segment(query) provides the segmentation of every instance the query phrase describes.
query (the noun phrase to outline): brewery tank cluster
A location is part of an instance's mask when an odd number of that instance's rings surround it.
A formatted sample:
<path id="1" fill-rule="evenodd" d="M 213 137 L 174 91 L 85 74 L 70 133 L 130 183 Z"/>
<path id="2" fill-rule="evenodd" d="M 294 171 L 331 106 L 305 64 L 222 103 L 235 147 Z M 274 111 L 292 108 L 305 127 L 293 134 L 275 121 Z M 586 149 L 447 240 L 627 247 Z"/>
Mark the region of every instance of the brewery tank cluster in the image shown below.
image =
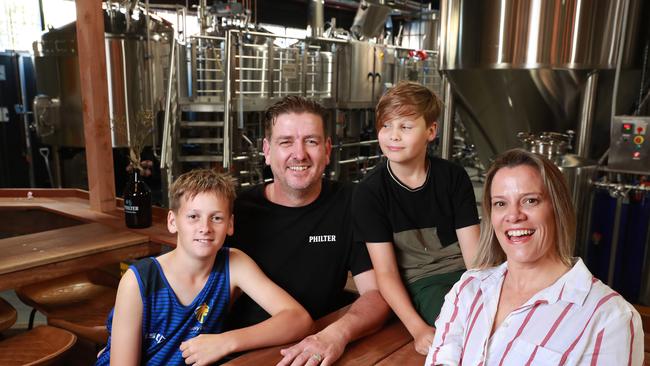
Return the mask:
<path id="1" fill-rule="evenodd" d="M 649 147 L 647 141 L 648 110 L 646 101 L 650 84 L 648 80 L 648 3 L 634 0 L 614 1 L 545 1 L 489 0 L 477 2 L 457 0 L 441 1 L 441 25 L 440 68 L 446 93 L 445 104 L 454 111 L 446 114 L 445 125 L 461 121 L 477 147 L 479 159 L 487 164 L 494 155 L 512 147 L 522 147 L 548 157 L 560 167 L 568 181 L 579 220 L 576 250 L 593 272 L 633 302 L 650 303 L 648 252 L 650 236 L 650 192 L 647 185 L 650 172 Z"/>
<path id="2" fill-rule="evenodd" d="M 381 156 L 374 135 L 374 108 L 378 99 L 387 88 L 402 80 L 417 81 L 439 92 L 438 54 L 436 49 L 422 49 L 436 46 L 438 24 L 437 11 L 415 4 L 402 5 L 399 10 L 374 2 L 353 3 L 356 13 L 350 29 L 339 28 L 334 17 L 324 23 L 324 1 L 309 1 L 308 26 L 303 35 L 293 36 L 271 32 L 269 24 L 257 24 L 251 21 L 250 12 L 244 7 L 201 1 L 197 12 L 201 32 L 179 38 L 172 51 L 175 55 L 170 66 L 168 95 L 165 119 L 167 127 L 163 135 L 162 167 L 168 172 L 169 181 L 181 171 L 208 164 L 217 165 L 234 173 L 241 185 L 261 183 L 268 176 L 260 155 L 263 137 L 263 110 L 284 96 L 299 95 L 318 100 L 329 110 L 328 126 L 333 138 L 332 160 L 326 172 L 331 178 L 356 181 L 375 165 Z M 393 34 L 391 16 L 396 12 L 409 15 L 409 21 L 402 21 L 399 34 Z M 340 2 L 349 8 L 351 2 Z"/>
<path id="3" fill-rule="evenodd" d="M 127 7 L 109 1 L 104 7 L 105 48 L 108 89 L 109 115 L 111 131 L 111 143 L 114 148 L 125 148 L 136 145 L 156 147 L 158 131 L 156 122 L 161 116 L 165 92 L 165 78 L 174 31 L 170 23 L 150 13 L 136 2 Z M 76 21 L 60 27 L 47 30 L 34 45 L 34 59 L 38 94 L 33 101 L 34 127 L 41 143 L 51 146 L 52 154 L 52 186 L 85 186 L 85 182 L 77 171 L 86 169 L 83 157 L 74 159 L 69 156 L 83 155 L 84 141 L 78 53 L 77 48 Z M 120 164 L 127 165 L 125 158 Z M 61 152 L 69 158 L 59 156 Z"/>
<path id="4" fill-rule="evenodd" d="M 577 252 L 611 285 L 623 278 L 647 278 L 648 208 L 647 178 L 650 168 L 648 131 L 648 57 L 650 5 L 640 0 L 547 0 L 485 0 L 481 1 L 441 0 L 439 9 L 431 8 L 437 2 L 319 0 L 307 2 L 306 29 L 291 36 L 282 22 L 257 22 L 257 8 L 250 2 L 196 1 L 196 7 L 168 6 L 164 9 L 177 19 L 174 26 L 156 16 L 156 12 L 136 2 L 105 4 L 106 50 L 113 146 L 119 149 L 132 146 L 142 121 L 148 121 L 146 151 L 160 169 L 162 191 L 180 173 L 197 166 L 211 166 L 231 172 L 241 185 L 257 184 L 269 178 L 261 155 L 264 109 L 286 95 L 299 95 L 319 100 L 330 111 L 327 125 L 333 137 L 332 161 L 326 173 L 333 179 L 358 181 L 381 159 L 374 130 L 374 106 L 385 90 L 401 80 L 413 80 L 427 86 L 444 98 L 444 111 L 440 124 L 440 141 L 435 153 L 464 164 L 478 184 L 492 157 L 510 147 L 521 146 L 549 157 L 565 172 L 580 219 Z M 68 149 L 83 147 L 74 24 L 44 32 L 34 57 L 40 95 L 34 101 L 35 125 L 44 143 Z M 327 6 L 346 9 L 355 16 L 345 27 L 343 19 L 326 18 Z M 643 261 L 623 276 L 620 263 L 630 256 Z M 629 296 L 644 300 L 650 293 L 645 279 Z M 187 31 L 191 22 L 196 22 L 197 33 Z M 632 239 L 626 232 L 640 232 Z M 601 222 L 611 222 L 609 230 Z"/>

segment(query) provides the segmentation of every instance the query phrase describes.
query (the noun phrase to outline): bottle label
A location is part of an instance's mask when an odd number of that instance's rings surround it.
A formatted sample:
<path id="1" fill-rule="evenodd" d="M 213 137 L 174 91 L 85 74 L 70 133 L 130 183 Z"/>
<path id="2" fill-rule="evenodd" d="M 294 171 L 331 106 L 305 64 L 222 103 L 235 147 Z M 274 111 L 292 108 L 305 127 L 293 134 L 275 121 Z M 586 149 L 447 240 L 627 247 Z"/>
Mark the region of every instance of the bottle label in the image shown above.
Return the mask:
<path id="1" fill-rule="evenodd" d="M 125 212 L 132 213 L 139 211 L 139 207 L 138 206 L 126 205 L 124 207 Z"/>
<path id="2" fill-rule="evenodd" d="M 130 199 L 125 199 L 124 208 L 125 212 L 128 213 L 136 213 L 139 211 L 139 207 L 133 204 L 132 200 Z"/>

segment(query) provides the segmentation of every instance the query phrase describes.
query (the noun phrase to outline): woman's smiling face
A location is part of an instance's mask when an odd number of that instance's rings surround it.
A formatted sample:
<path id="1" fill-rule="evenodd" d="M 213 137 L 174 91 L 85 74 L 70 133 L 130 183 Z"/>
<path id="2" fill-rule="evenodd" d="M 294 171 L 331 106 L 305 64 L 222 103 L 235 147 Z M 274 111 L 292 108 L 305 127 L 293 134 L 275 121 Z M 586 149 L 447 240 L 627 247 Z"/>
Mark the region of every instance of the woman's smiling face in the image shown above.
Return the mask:
<path id="1" fill-rule="evenodd" d="M 509 266 L 542 266 L 558 260 L 559 256 L 556 249 L 556 232 L 553 206 L 539 172 L 534 168 L 528 165 L 518 165 L 520 166 L 500 168 L 495 175 L 490 188 L 491 196 L 491 219 L 496 236 L 507 257 Z"/>

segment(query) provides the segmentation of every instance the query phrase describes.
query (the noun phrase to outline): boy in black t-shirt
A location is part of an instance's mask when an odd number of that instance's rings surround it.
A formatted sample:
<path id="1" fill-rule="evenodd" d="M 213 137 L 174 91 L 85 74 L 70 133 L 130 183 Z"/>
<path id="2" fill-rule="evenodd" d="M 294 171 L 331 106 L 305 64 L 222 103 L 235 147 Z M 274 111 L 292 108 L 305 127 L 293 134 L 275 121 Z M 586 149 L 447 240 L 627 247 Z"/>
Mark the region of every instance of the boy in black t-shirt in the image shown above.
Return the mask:
<path id="1" fill-rule="evenodd" d="M 416 351 L 426 355 L 433 339 L 434 330 L 433 325 L 442 305 L 445 295 L 459 278 L 465 268 L 470 266 L 476 252 L 479 235 L 478 217 L 472 185 L 464 169 L 445 160 L 427 156 L 427 144 L 435 139 L 441 103 L 434 93 L 423 86 L 410 82 L 402 82 L 387 92 L 380 100 L 376 109 L 376 123 L 379 144 L 388 161 L 382 161 L 360 184 L 352 201 L 356 240 L 365 241 L 376 273 L 381 294 L 401 320 L 414 338 Z"/>

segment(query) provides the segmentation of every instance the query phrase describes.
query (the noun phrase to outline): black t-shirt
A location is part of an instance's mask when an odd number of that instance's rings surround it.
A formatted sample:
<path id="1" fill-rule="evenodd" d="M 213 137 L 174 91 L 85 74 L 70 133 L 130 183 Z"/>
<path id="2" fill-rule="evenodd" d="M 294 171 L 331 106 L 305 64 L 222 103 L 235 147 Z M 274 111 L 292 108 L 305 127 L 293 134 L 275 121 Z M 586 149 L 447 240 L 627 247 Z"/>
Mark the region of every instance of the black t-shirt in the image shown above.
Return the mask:
<path id="1" fill-rule="evenodd" d="M 318 198 L 309 205 L 301 207 L 287 207 L 272 203 L 264 196 L 264 186 L 256 186 L 241 193 L 235 202 L 235 225 L 234 236 L 227 239 L 226 245 L 241 249 L 255 261 L 269 278 L 285 290 L 304 306 L 315 320 L 345 305 L 346 297 L 343 291 L 349 270 L 354 275 L 362 273 L 372 268 L 365 244 L 353 241 L 352 221 L 350 208 L 354 185 L 323 180 L 322 191 Z M 233 329 L 251 325 L 267 319 L 269 315 L 246 295 L 242 295 L 235 303 L 229 317 L 228 328 Z"/>
<path id="2" fill-rule="evenodd" d="M 465 268 L 455 230 L 479 223 L 473 189 L 470 179 L 463 168 L 446 160 L 430 157 L 426 181 L 421 187 L 411 189 L 402 183 L 391 171 L 387 161 L 380 163 L 359 185 L 354 196 L 352 208 L 354 220 L 355 239 L 368 243 L 391 242 L 395 245 L 396 258 L 403 280 L 410 283 L 433 274 L 447 273 Z"/>

